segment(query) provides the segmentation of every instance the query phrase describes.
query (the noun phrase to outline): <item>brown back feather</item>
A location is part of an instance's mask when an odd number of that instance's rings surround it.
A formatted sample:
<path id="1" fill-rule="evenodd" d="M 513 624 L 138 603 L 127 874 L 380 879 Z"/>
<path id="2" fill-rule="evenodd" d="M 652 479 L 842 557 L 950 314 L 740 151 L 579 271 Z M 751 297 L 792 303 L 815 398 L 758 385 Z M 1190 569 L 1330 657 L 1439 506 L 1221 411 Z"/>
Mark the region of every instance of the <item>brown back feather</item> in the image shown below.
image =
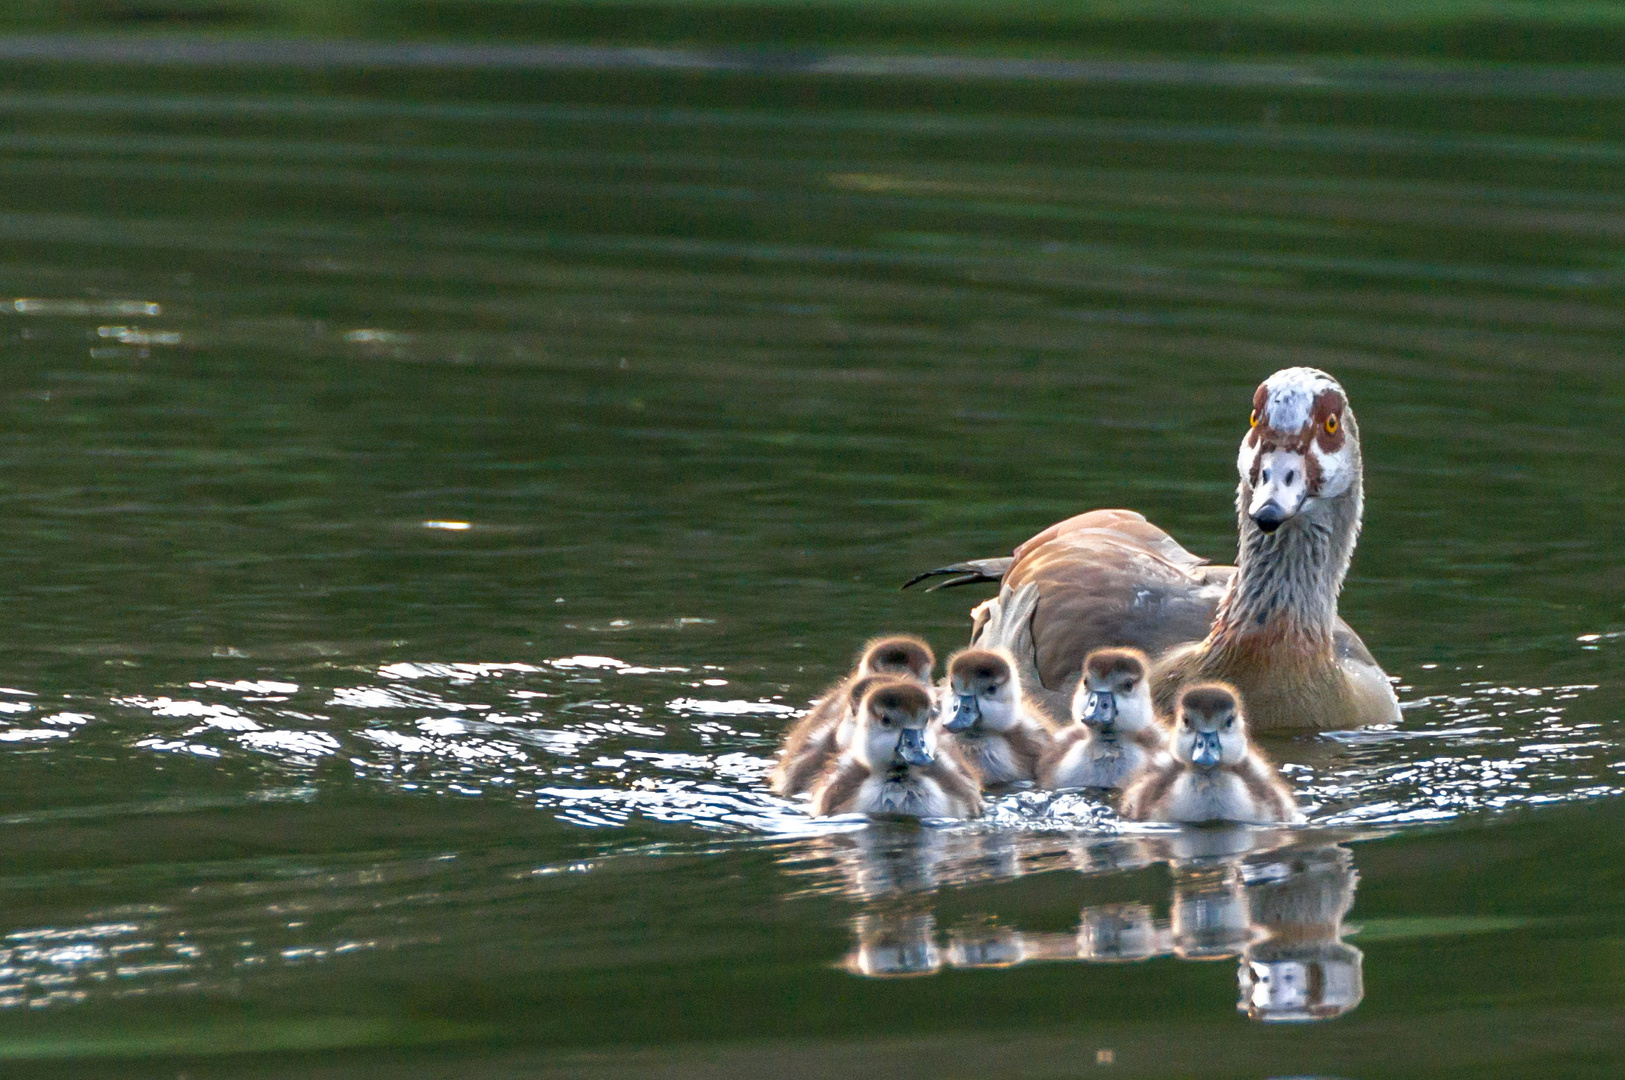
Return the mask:
<path id="1" fill-rule="evenodd" d="M 863 784 L 871 774 L 864 765 L 850 757 L 841 757 L 830 763 L 813 793 L 812 802 L 812 813 L 816 816 L 827 816 L 850 811 L 849 805 Z"/>

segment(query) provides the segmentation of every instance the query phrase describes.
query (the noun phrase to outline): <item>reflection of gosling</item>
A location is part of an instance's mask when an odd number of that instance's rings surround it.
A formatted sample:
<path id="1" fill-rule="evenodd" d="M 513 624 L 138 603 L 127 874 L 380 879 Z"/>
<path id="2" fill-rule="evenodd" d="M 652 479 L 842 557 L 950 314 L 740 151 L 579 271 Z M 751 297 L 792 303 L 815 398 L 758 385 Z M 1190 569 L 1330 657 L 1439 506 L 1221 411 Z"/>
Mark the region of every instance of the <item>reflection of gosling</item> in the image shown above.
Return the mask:
<path id="1" fill-rule="evenodd" d="M 1166 953 L 1169 947 L 1167 930 L 1157 925 L 1150 907 L 1142 903 L 1085 906 L 1080 913 L 1080 921 L 1076 936 L 1077 955 L 1079 959 L 1094 962 L 1126 962 L 1143 960 Z"/>
<path id="2" fill-rule="evenodd" d="M 1027 957 L 1023 935 L 988 918 L 966 923 L 953 931 L 949 939 L 947 959 L 949 965 L 956 968 L 969 969 L 1003 968 L 1022 963 Z"/>
<path id="3" fill-rule="evenodd" d="M 1170 910 L 1170 921 L 1174 951 L 1184 960 L 1205 960 L 1238 955 L 1254 937 L 1250 914 L 1241 876 L 1234 861 L 1217 864 L 1181 867 L 1175 870 Z"/>
<path id="4" fill-rule="evenodd" d="M 1248 864 L 1244 869 L 1252 919 L 1259 938 L 1241 959 L 1239 1008 L 1254 1019 L 1266 1021 L 1324 1020 L 1350 1011 L 1363 999 L 1363 953 L 1342 941 L 1342 921 L 1353 904 L 1357 877 L 1349 850 L 1330 845 L 1324 848 L 1290 851 L 1268 861 Z"/>
<path id="5" fill-rule="evenodd" d="M 1166 758 L 1167 732 L 1156 720 L 1151 697 L 1146 656 L 1135 649 L 1100 649 L 1089 654 L 1072 703 L 1073 724 L 1063 729 L 1038 769 L 1038 783 L 1045 788 L 1122 788 L 1149 766 Z"/>
<path id="6" fill-rule="evenodd" d="M 861 681 L 872 675 L 908 676 L 924 684 L 930 684 L 936 659 L 928 643 L 911 635 L 894 635 L 871 640 L 860 652 L 853 671 L 823 694 L 785 736 L 779 762 L 769 778 L 772 791 L 787 797 L 810 790 L 831 760 L 845 749 L 850 736 L 850 720 L 861 697 Z"/>
<path id="7" fill-rule="evenodd" d="M 1194 823 L 1217 821 L 1268 824 L 1301 820 L 1290 790 L 1261 753 L 1251 746 L 1238 693 L 1226 684 L 1206 683 L 1184 689 L 1179 702 L 1179 716 L 1171 742 L 1173 760 L 1154 768 L 1134 783 L 1125 794 L 1119 811 L 1133 820 Z"/>
<path id="8" fill-rule="evenodd" d="M 1033 779 L 1040 759 L 1049 750 L 1053 736 L 1051 722 L 1039 707 L 1028 702 L 1010 659 L 999 652 L 983 649 L 966 649 L 952 656 L 948 663 L 943 728 L 988 786 Z"/>
<path id="9" fill-rule="evenodd" d="M 840 965 L 851 974 L 877 978 L 932 974 L 941 967 L 942 959 L 935 941 L 935 922 L 931 911 L 904 909 L 868 913 L 857 916 L 852 925 L 857 944 Z"/>
<path id="10" fill-rule="evenodd" d="M 937 754 L 932 744 L 932 699 L 928 689 L 911 680 L 895 678 L 872 687 L 862 699 L 850 747 L 829 766 L 813 793 L 812 812 L 816 815 L 859 813 L 887 816 L 962 818 L 980 816 L 982 803 L 978 785 L 951 753 Z"/>

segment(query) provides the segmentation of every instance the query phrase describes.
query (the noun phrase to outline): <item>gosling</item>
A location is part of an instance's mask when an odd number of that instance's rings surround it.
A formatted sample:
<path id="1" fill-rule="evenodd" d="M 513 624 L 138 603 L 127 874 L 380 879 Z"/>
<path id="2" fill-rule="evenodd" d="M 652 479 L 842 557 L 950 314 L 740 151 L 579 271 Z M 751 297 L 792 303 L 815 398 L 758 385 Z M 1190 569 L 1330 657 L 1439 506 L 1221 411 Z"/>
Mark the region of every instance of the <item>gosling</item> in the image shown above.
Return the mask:
<path id="1" fill-rule="evenodd" d="M 1246 721 L 1238 692 L 1224 683 L 1204 683 L 1185 688 L 1178 702 L 1178 718 L 1171 741 L 1172 759 L 1148 771 L 1125 792 L 1120 808 L 1121 815 L 1132 820 L 1187 823 L 1222 822 L 1257 824 L 1291 823 L 1303 820 L 1290 790 L 1264 755 L 1250 744 Z"/>
<path id="2" fill-rule="evenodd" d="M 966 649 L 949 658 L 942 726 L 952 743 L 989 786 L 1034 780 L 1040 761 L 1049 750 L 1054 738 L 1053 726 L 1047 715 L 1023 694 L 1021 683 L 1009 658 L 1000 652 L 983 649 Z"/>
<path id="3" fill-rule="evenodd" d="M 952 751 L 939 754 L 934 746 L 932 694 L 923 686 L 907 678 L 892 678 L 868 689 L 860 702 L 850 746 L 828 766 L 812 796 L 812 812 L 816 817 L 848 813 L 917 818 L 967 818 L 981 815 L 982 801 L 978 783 Z"/>
<path id="4" fill-rule="evenodd" d="M 792 727 L 785 737 L 779 760 L 769 778 L 771 791 L 787 798 L 810 790 L 833 759 L 846 748 L 851 732 L 851 723 L 867 677 L 878 675 L 903 675 L 929 686 L 935 666 L 935 656 L 927 642 L 911 635 L 895 635 L 873 639 L 861 649 L 853 670 L 816 700 L 811 710 Z"/>
<path id="5" fill-rule="evenodd" d="M 1038 786 L 1055 789 L 1084 788 L 1122 789 L 1145 770 L 1168 760 L 1167 733 L 1155 716 L 1150 690 L 1148 658 L 1138 650 L 1110 648 L 1092 651 L 1085 660 L 1083 674 L 1071 703 L 1073 723 L 1056 735 L 1054 745 L 1038 765 Z"/>

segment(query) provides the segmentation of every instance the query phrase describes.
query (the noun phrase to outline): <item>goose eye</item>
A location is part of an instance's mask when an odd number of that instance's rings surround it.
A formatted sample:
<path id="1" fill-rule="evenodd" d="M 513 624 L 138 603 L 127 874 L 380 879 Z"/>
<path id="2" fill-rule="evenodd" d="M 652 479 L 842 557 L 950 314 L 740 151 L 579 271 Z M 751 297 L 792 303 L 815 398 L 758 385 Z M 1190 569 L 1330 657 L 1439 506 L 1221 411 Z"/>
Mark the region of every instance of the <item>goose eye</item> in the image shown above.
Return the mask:
<path id="1" fill-rule="evenodd" d="M 1227 731 L 1233 729 L 1234 720 L 1230 719 L 1225 722 L 1222 728 Z"/>
<path id="2" fill-rule="evenodd" d="M 1259 414 L 1257 409 L 1253 409 L 1250 414 L 1249 421 L 1250 427 L 1256 427 L 1259 422 Z"/>
<path id="3" fill-rule="evenodd" d="M 1136 684 L 1135 680 L 1131 679 L 1123 681 L 1121 692 L 1126 695 L 1130 694 L 1134 691 Z"/>
<path id="4" fill-rule="evenodd" d="M 891 717 L 887 716 L 882 716 L 880 719 L 882 726 L 887 727 L 893 726 L 893 721 Z"/>
<path id="5" fill-rule="evenodd" d="M 1325 431 L 1329 434 L 1334 434 L 1338 431 L 1339 425 L 1339 420 L 1336 414 L 1328 416 L 1324 422 Z"/>

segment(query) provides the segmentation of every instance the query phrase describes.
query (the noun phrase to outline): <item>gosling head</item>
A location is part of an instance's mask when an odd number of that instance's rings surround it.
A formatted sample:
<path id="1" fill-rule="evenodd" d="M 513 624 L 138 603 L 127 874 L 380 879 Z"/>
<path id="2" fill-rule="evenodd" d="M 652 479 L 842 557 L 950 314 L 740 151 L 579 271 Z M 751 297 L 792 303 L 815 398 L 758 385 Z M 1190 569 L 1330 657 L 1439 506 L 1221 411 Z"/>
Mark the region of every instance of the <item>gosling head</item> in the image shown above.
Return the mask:
<path id="1" fill-rule="evenodd" d="M 858 675 L 886 674 L 907 676 L 923 683 L 930 684 L 935 666 L 935 656 L 930 646 L 924 640 L 912 635 L 889 635 L 868 641 L 860 652 L 857 667 Z"/>
<path id="2" fill-rule="evenodd" d="M 1359 499 L 1361 466 L 1358 427 L 1343 389 L 1333 377 L 1317 368 L 1298 367 L 1279 370 L 1258 387 L 1254 395 L 1249 430 L 1238 451 L 1238 507 L 1262 532 L 1273 533 L 1296 518 L 1317 516 L 1330 501 L 1352 496 Z"/>
<path id="3" fill-rule="evenodd" d="M 925 687 L 909 679 L 894 677 L 871 687 L 860 701 L 852 745 L 852 753 L 874 773 L 930 764 L 934 761 L 934 735 L 927 729 L 933 713 L 931 695 Z"/>
<path id="4" fill-rule="evenodd" d="M 1132 733 L 1156 724 L 1148 681 L 1149 661 L 1145 654 L 1135 649 L 1109 648 L 1092 651 L 1085 659 L 1083 674 L 1073 698 L 1072 717 L 1100 735 L 1111 736 L 1120 730 Z"/>
<path id="5" fill-rule="evenodd" d="M 839 750 L 844 751 L 850 746 L 863 698 L 869 690 L 881 684 L 896 680 L 900 676 L 889 674 L 871 674 L 854 679 L 849 683 L 845 711 L 841 715 L 836 727 L 835 734 L 836 744 Z"/>
<path id="6" fill-rule="evenodd" d="M 1020 685 L 1010 660 L 999 652 L 983 649 L 965 649 L 951 657 L 948 664 L 948 699 L 945 703 L 944 729 L 952 732 L 987 731 L 998 733 L 1008 732 L 1017 725 L 1021 694 Z"/>
<path id="7" fill-rule="evenodd" d="M 1246 724 L 1238 692 L 1225 684 L 1208 683 L 1191 686 L 1183 691 L 1178 704 L 1178 718 L 1173 741 L 1174 754 L 1179 761 L 1204 769 L 1238 764 L 1245 759 L 1249 749 Z"/>

